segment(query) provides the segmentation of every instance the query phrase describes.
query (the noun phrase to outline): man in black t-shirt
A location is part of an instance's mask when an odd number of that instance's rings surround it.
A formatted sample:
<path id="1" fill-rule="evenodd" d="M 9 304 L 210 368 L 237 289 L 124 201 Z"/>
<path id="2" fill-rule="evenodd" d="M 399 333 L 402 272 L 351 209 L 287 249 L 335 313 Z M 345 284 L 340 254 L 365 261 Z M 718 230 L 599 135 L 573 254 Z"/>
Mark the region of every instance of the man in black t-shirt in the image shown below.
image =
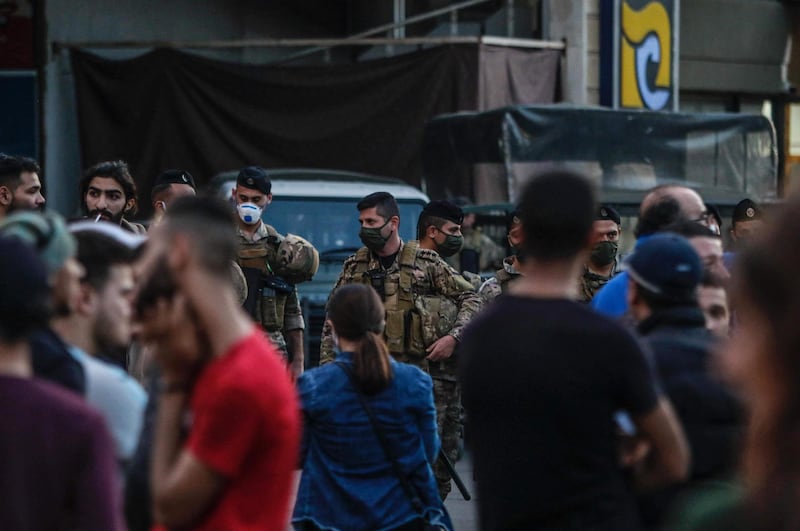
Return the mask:
<path id="1" fill-rule="evenodd" d="M 626 410 L 633 419 L 638 435 L 649 445 L 650 453 L 631 470 L 635 484 L 650 487 L 684 479 L 689 461 L 686 441 L 669 403 L 658 391 L 650 368 L 636 340 L 620 326 L 575 302 L 577 278 L 588 255 L 595 206 L 593 191 L 586 180 L 570 173 L 556 172 L 537 177 L 525 188 L 520 206 L 526 257 L 523 276 L 468 326 L 462 345 L 460 377 L 471 436 L 478 495 L 481 530 L 571 529 L 621 531 L 640 529 L 635 508 L 620 462 L 620 440 L 613 420 L 616 410 Z"/>

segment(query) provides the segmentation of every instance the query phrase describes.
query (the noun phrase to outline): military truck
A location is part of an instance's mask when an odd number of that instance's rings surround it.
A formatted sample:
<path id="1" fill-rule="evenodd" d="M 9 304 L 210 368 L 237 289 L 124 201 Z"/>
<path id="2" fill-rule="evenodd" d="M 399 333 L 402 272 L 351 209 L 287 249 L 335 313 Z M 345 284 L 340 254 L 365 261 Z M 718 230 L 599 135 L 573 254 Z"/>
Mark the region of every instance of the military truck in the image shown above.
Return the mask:
<path id="1" fill-rule="evenodd" d="M 423 144 L 424 177 L 427 191 L 435 198 L 462 195 L 473 198 L 480 206 L 467 208 L 477 213 L 477 223 L 500 243 L 505 243 L 505 215 L 517 200 L 521 186 L 535 174 L 551 168 L 565 168 L 585 174 L 596 184 L 602 201 L 614 205 L 623 217 L 624 248 L 628 249 L 635 241 L 632 233 L 641 200 L 646 191 L 656 185 L 675 183 L 695 188 L 708 204 L 718 207 L 727 226 L 734 205 L 745 197 L 769 204 L 778 198 L 778 152 L 773 124 L 765 116 L 727 113 L 680 113 L 622 110 L 561 104 L 541 106 L 513 106 L 482 112 L 467 112 L 437 116 L 427 124 Z"/>
<path id="2" fill-rule="evenodd" d="M 428 199 L 423 192 L 399 180 L 352 172 L 315 169 L 276 169 L 267 171 L 272 183 L 273 202 L 263 212 L 263 221 L 271 225 L 281 234 L 297 234 L 309 240 L 320 253 L 320 267 L 313 280 L 298 285 L 298 293 L 306 323 L 304 352 L 307 367 L 318 366 L 321 329 L 324 323 L 326 302 L 346 258 L 362 246 L 358 236 L 359 229 L 357 203 L 364 196 L 377 191 L 390 192 L 397 200 L 401 215 L 400 235 L 406 241 L 416 238 L 416 225 L 418 218 Z M 211 182 L 212 189 L 222 197 L 230 198 L 239 171 L 229 171 L 216 175 Z"/>

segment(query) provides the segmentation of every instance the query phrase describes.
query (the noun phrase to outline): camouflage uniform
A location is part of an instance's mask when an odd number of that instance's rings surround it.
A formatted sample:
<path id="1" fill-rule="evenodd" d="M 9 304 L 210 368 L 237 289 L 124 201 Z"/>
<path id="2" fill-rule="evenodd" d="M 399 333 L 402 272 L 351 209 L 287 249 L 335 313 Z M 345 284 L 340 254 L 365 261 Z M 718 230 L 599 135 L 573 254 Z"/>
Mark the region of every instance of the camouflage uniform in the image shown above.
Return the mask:
<path id="1" fill-rule="evenodd" d="M 588 268 L 584 266 L 584 271 L 580 279 L 579 301 L 585 303 L 589 303 L 600 289 L 612 278 L 620 272 L 619 258 L 613 264 L 613 268 L 608 276 L 601 275 L 591 272 Z"/>
<path id="2" fill-rule="evenodd" d="M 447 258 L 446 261 L 457 270 L 461 270 L 461 256 L 465 251 L 477 253 L 478 257 L 479 271 L 486 271 L 495 267 L 503 258 L 505 252 L 503 248 L 496 243 L 488 236 L 484 234 L 480 228 L 470 229 L 465 229 L 462 227 L 464 242 L 461 251 Z"/>
<path id="3" fill-rule="evenodd" d="M 510 281 L 521 275 L 514 267 L 514 257 L 508 257 L 503 260 L 503 267 L 496 272 L 495 276 L 484 282 L 479 289 L 478 293 L 482 297 L 484 304 L 492 301 L 502 293 L 506 293 Z"/>
<path id="4" fill-rule="evenodd" d="M 402 244 L 393 264 L 384 271 L 377 256 L 364 247 L 346 260 L 335 287 L 352 283 L 371 284 L 370 272 L 380 271 L 386 275 L 383 281 L 384 299 L 387 314 L 384 335 L 391 354 L 398 361 L 412 364 L 429 373 L 433 379 L 438 429 L 443 450 L 454 463 L 457 459 L 460 424 L 460 393 L 456 380 L 456 356 L 443 361 L 428 362 L 426 348 L 440 338 L 448 334 L 459 340 L 464 326 L 480 310 L 481 302 L 470 283 L 444 262 L 435 251 L 420 249 L 416 240 Z M 320 364 L 333 361 L 333 346 L 330 328 L 327 324 L 323 327 Z M 450 490 L 450 475 L 437 458 L 434 468 L 442 500 Z"/>
<path id="5" fill-rule="evenodd" d="M 304 329 L 304 322 L 296 288 L 289 293 L 278 292 L 274 289 L 264 286 L 260 297 L 257 298 L 254 319 L 259 323 L 283 356 L 285 360 L 289 359 L 285 337 L 285 332 Z M 251 238 L 240 229 L 238 233 L 240 247 L 237 260 L 241 268 L 257 268 L 265 275 L 271 275 L 274 269 L 273 265 L 278 263 L 277 250 L 283 237 L 271 226 L 262 223 Z"/>

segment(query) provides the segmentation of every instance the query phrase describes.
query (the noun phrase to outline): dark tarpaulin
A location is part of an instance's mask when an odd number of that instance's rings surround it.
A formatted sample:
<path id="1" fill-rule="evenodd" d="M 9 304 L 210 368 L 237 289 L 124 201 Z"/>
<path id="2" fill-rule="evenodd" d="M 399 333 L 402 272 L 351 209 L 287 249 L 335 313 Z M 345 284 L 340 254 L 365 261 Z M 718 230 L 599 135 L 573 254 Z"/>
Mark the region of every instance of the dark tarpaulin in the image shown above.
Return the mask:
<path id="1" fill-rule="evenodd" d="M 611 109 L 568 105 L 514 106 L 489 111 L 440 116 L 428 123 L 425 132 L 423 154 L 426 175 L 437 187 L 455 175 L 464 195 L 479 195 L 483 201 L 496 202 L 512 200 L 520 185 L 537 172 L 559 165 L 568 167 L 590 176 L 606 193 L 635 192 L 632 196 L 641 197 L 641 191 L 658 184 L 683 183 L 701 190 L 704 198 L 720 204 L 734 203 L 747 196 L 762 200 L 775 198 L 777 190 L 777 147 L 774 128 L 768 119 L 759 115 L 724 113 L 681 113 Z M 440 194 L 442 190 L 430 189 L 431 195 Z"/>
<path id="2" fill-rule="evenodd" d="M 140 190 L 140 214 L 149 215 L 148 193 L 157 174 L 167 168 L 188 169 L 201 184 L 217 173 L 255 163 L 267 167 L 300 167 L 341 169 L 395 177 L 419 186 L 422 174 L 421 151 L 424 124 L 435 115 L 479 108 L 482 92 L 497 83 L 509 86 L 490 90 L 492 102 L 508 98 L 534 98 L 528 103 L 553 102 L 559 53 L 550 51 L 517 51 L 507 58 L 493 50 L 490 73 L 479 72 L 481 49 L 487 46 L 463 45 L 438 47 L 386 59 L 348 65 L 313 67 L 278 67 L 221 62 L 173 50 L 158 50 L 130 60 L 108 60 L 86 52 L 72 51 L 72 62 L 75 80 L 83 167 L 101 160 L 122 159 L 129 162 Z M 532 64 L 539 64 L 544 81 L 526 88 Z M 503 65 L 508 73 L 497 76 Z"/>

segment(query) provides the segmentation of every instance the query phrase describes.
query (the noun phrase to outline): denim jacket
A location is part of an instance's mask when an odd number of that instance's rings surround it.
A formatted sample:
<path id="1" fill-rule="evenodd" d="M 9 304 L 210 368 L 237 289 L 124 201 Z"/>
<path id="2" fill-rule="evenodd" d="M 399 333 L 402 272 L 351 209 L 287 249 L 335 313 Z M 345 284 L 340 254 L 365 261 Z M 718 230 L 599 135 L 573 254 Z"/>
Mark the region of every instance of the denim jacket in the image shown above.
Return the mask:
<path id="1" fill-rule="evenodd" d="M 297 380 L 304 416 L 304 432 L 301 458 L 303 469 L 293 516 L 293 523 L 310 522 L 324 530 L 389 530 L 418 518 L 374 432 L 372 425 L 344 371 L 333 362 L 305 373 Z M 416 487 L 428 515 L 450 527 L 439 497 L 431 465 L 437 456 L 439 448 L 431 381 L 429 376 L 414 366 L 392 361 L 393 379 L 387 388 L 367 399 L 403 471 Z M 337 353 L 337 361 L 352 365 L 352 353 Z"/>

